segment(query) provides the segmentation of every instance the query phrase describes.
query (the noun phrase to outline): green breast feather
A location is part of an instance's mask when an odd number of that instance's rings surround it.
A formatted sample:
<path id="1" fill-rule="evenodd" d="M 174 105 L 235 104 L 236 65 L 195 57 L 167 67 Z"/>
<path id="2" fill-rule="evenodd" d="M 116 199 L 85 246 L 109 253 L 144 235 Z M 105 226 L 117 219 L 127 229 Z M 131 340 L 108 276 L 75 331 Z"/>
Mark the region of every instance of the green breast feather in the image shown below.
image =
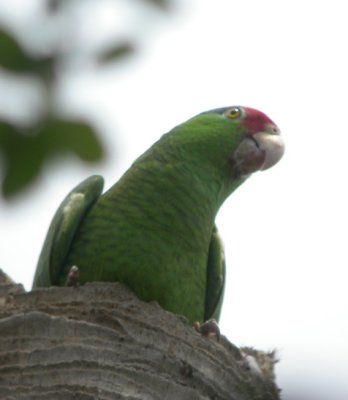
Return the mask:
<path id="1" fill-rule="evenodd" d="M 74 265 L 78 266 L 81 284 L 88 281 L 120 281 L 126 283 L 144 301 L 156 300 L 165 309 L 185 316 L 191 321 L 204 321 L 210 318 L 218 319 L 222 303 L 225 277 L 225 264 L 222 244 L 214 222 L 218 210 L 227 197 L 254 172 L 269 168 L 279 161 L 284 151 L 284 146 L 278 128 L 266 115 L 254 109 L 239 106 L 212 110 L 201 114 L 176 127 L 162 137 L 152 147 L 139 157 L 117 183 L 102 195 L 103 177 L 93 176 L 87 179 L 70 192 L 57 211 L 50 226 L 39 260 L 34 280 L 33 287 L 64 285 L 70 268 Z"/>

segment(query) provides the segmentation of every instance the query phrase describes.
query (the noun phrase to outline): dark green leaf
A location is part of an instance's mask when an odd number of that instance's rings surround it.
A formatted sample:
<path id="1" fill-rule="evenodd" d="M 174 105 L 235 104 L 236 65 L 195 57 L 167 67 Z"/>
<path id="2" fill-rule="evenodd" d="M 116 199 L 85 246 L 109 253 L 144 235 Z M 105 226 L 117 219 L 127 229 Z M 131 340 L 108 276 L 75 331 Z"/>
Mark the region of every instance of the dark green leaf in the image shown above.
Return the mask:
<path id="1" fill-rule="evenodd" d="M 40 133 L 41 136 L 47 150 L 53 153 L 66 152 L 74 154 L 83 160 L 88 161 L 99 161 L 103 155 L 103 150 L 93 129 L 87 123 L 80 121 L 70 121 L 58 119 L 48 119 L 44 125 Z"/>
<path id="2" fill-rule="evenodd" d="M 94 131 L 87 123 L 79 121 L 69 121 L 53 118 L 51 118 L 43 122 L 39 129 L 33 128 L 25 132 L 10 124 L 4 122 L 0 122 L 0 156 L 2 157 L 3 173 L 2 192 L 5 197 L 10 197 L 22 190 L 34 181 L 37 177 L 47 161 L 57 156 L 72 154 L 87 162 L 93 162 L 101 160 L 103 156 L 103 150 Z"/>
<path id="3" fill-rule="evenodd" d="M 0 66 L 13 71 L 16 72 L 30 71 L 32 68 L 32 64 L 36 61 L 30 58 L 24 51 L 15 39 L 9 34 L 3 30 L 0 30 Z"/>
<path id="4" fill-rule="evenodd" d="M 3 121 L 0 121 L 0 152 L 4 147 L 8 138 L 11 134 L 13 127 L 9 124 Z"/>
<path id="5" fill-rule="evenodd" d="M 15 127 L 5 123 L 0 123 L 0 149 L 3 160 L 4 169 L 3 173 L 2 192 L 5 197 L 9 197 L 21 190 L 33 181 L 39 173 L 42 163 L 44 157 L 44 153 L 40 143 L 35 136 L 22 135 Z"/>
<path id="6" fill-rule="evenodd" d="M 52 80 L 54 68 L 56 60 L 53 55 L 37 56 L 31 56 L 25 53 L 16 40 L 7 33 L 0 30 L 0 67 L 3 67 L 14 72 L 30 72 L 35 73 L 40 77 L 46 81 Z"/>
<path id="7" fill-rule="evenodd" d="M 109 62 L 117 61 L 121 58 L 126 58 L 124 57 L 128 56 L 134 52 L 134 50 L 133 46 L 129 43 L 124 42 L 126 43 L 119 44 L 106 50 L 98 55 L 98 62 L 101 64 L 105 64 Z"/>

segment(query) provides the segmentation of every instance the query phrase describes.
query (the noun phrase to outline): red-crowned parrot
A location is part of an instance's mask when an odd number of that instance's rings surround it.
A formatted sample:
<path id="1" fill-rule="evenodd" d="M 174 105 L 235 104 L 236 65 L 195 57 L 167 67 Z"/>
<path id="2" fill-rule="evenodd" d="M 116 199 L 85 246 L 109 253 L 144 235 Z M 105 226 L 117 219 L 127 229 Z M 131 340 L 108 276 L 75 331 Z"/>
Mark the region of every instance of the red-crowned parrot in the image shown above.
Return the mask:
<path id="1" fill-rule="evenodd" d="M 225 264 L 222 244 L 214 223 L 217 212 L 226 198 L 254 172 L 270 168 L 280 160 L 284 151 L 284 145 L 278 128 L 265 114 L 252 108 L 233 106 L 204 112 L 179 125 L 163 136 L 131 165 L 121 179 L 102 195 L 103 177 L 93 176 L 84 181 L 69 193 L 57 211 L 50 226 L 39 260 L 34 280 L 33 287 L 64 285 L 72 265 L 78 266 L 81 284 L 90 281 L 120 281 L 128 285 L 140 299 L 147 301 L 155 300 L 165 309 L 185 316 L 191 321 L 205 321 L 211 318 L 218 320 L 223 296 L 225 277 Z"/>

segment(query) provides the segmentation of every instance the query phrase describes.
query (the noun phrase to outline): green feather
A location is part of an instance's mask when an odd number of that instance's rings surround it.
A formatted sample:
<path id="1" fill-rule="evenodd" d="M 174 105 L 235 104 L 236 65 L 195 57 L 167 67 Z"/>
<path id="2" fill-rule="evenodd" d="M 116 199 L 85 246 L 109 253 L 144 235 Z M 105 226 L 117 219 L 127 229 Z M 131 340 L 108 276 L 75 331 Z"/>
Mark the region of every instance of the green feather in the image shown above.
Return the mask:
<path id="1" fill-rule="evenodd" d="M 223 244 L 216 227 L 214 227 L 210 243 L 208 256 L 206 285 L 205 308 L 204 321 L 208 320 L 212 318 L 218 321 L 220 315 L 225 285 L 225 258 Z"/>
<path id="2" fill-rule="evenodd" d="M 62 267 L 66 259 L 69 248 L 78 227 L 81 221 L 90 208 L 99 197 L 102 191 L 104 182 L 103 178 L 99 176 L 91 176 L 76 187 L 68 194 L 56 212 L 54 216 L 47 234 L 39 259 L 34 278 L 33 287 L 57 285 L 60 279 L 62 272 Z"/>

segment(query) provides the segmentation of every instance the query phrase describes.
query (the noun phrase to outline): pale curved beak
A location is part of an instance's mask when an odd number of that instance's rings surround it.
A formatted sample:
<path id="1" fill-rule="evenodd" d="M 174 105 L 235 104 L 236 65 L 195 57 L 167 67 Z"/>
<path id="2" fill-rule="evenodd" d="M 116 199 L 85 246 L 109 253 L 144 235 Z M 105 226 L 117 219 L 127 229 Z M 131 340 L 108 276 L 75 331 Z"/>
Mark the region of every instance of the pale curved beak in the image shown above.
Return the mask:
<path id="1" fill-rule="evenodd" d="M 285 145 L 283 140 L 280 134 L 272 134 L 268 132 L 259 132 L 253 135 L 254 140 L 256 141 L 260 149 L 264 151 L 265 157 L 264 161 L 260 169 L 261 170 L 265 170 L 272 167 L 274 165 L 281 159 L 284 153 L 285 149 Z"/>
<path id="2" fill-rule="evenodd" d="M 244 174 L 249 174 L 258 171 L 262 171 L 270 168 L 278 162 L 283 156 L 285 149 L 284 142 L 277 128 L 275 128 L 268 131 L 262 131 L 244 138 L 234 153 L 234 162 L 239 171 Z"/>

